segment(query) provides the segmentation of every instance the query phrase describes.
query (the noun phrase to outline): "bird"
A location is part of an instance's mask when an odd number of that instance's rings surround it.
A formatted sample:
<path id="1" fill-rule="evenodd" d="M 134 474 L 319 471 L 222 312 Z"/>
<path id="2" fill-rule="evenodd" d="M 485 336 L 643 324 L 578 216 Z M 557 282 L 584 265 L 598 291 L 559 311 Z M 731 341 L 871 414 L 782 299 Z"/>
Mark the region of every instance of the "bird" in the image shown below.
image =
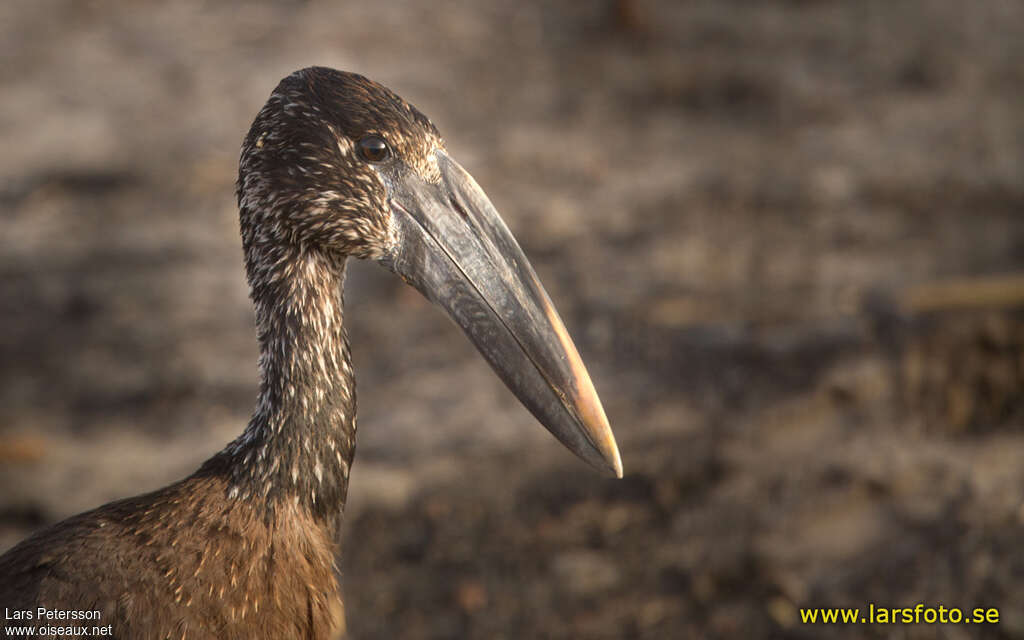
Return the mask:
<path id="1" fill-rule="evenodd" d="M 447 313 L 521 402 L 569 450 L 601 471 L 623 477 L 619 449 L 592 381 L 564 325 L 526 257 L 482 188 L 449 154 L 437 128 L 424 114 L 387 88 L 361 75 L 310 66 L 282 79 L 256 117 L 242 145 L 236 191 L 245 268 L 256 319 L 260 381 L 255 409 L 241 434 L 186 478 L 151 493 L 119 500 L 59 522 L 27 538 L 0 557 L 0 602 L 7 626 L 44 622 L 64 611 L 120 640 L 293 638 L 316 639 L 344 637 L 345 617 L 336 563 L 342 550 L 339 532 L 356 445 L 356 392 L 350 346 L 344 323 L 343 289 L 348 258 L 371 260 L 383 265 Z"/>

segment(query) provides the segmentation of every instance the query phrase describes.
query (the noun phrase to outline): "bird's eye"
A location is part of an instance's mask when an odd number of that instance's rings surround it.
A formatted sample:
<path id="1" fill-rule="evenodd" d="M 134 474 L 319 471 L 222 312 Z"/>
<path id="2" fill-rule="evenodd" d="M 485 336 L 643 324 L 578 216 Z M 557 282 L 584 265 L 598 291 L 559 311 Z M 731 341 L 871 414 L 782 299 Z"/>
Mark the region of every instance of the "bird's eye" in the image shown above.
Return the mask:
<path id="1" fill-rule="evenodd" d="M 391 153 L 386 141 L 382 137 L 375 135 L 369 135 L 359 140 L 358 145 L 360 156 L 365 160 L 369 162 L 382 162 L 388 159 Z"/>

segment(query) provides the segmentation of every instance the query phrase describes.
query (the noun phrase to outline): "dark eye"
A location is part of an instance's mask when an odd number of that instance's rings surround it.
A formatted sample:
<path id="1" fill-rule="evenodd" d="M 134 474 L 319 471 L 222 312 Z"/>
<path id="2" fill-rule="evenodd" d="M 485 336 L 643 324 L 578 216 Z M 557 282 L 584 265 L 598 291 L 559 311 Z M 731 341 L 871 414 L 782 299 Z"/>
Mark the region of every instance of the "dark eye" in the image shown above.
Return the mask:
<path id="1" fill-rule="evenodd" d="M 386 142 L 382 137 L 375 135 L 367 135 L 358 142 L 359 153 L 362 158 L 369 162 L 382 162 L 390 157 L 390 150 Z"/>

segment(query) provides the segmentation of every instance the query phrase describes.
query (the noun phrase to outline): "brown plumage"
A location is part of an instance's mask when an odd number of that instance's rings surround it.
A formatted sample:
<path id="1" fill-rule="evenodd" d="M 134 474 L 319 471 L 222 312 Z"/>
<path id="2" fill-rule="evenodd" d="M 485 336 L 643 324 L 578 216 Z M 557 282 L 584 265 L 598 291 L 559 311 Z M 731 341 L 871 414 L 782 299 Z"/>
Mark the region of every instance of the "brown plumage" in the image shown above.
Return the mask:
<path id="1" fill-rule="evenodd" d="M 445 308 L 533 413 L 574 451 L 592 463 L 622 473 L 613 438 L 578 355 L 528 264 L 475 183 L 447 155 L 437 130 L 425 116 L 389 90 L 361 76 L 312 67 L 285 77 L 256 118 L 242 148 L 237 192 L 246 269 L 255 308 L 260 349 L 261 382 L 257 406 L 245 432 L 186 479 L 152 493 L 115 502 L 60 522 L 17 545 L 0 559 L 0 605 L 11 611 L 47 608 L 100 612 L 99 625 L 111 625 L 113 636 L 122 639 L 333 638 L 344 634 L 344 617 L 334 562 L 339 551 L 338 534 L 355 447 L 355 383 L 343 318 L 341 293 L 347 256 L 379 260 Z M 447 210 L 460 225 L 454 232 L 460 244 L 449 245 L 441 220 Z"/>

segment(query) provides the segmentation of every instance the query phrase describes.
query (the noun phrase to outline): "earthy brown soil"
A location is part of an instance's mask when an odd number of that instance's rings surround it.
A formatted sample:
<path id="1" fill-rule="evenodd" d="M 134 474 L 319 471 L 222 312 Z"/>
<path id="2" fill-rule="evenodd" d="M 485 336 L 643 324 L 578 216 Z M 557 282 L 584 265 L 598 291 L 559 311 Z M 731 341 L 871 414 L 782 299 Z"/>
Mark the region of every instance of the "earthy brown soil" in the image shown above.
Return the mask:
<path id="1" fill-rule="evenodd" d="M 1024 637 L 1024 288 L 1013 274 L 1024 272 L 1024 4 L 994 0 L 773 0 L 623 0 L 588 3 L 490 2 L 253 3 L 7 0 L 0 10 L 0 550 L 45 524 L 111 499 L 151 489 L 187 473 L 241 431 L 255 396 L 256 353 L 232 195 L 238 145 L 276 80 L 299 67 L 317 63 L 360 72 L 389 85 L 434 118 L 456 156 L 487 190 L 530 256 L 579 345 L 617 433 L 627 474 L 620 482 L 597 476 L 561 449 L 499 383 L 457 330 L 409 289 L 373 265 L 352 264 L 346 301 L 360 384 L 360 434 L 341 563 L 350 626 L 356 638 L 901 638 Z M 999 607 L 998 626 L 803 626 L 799 607 L 910 607 Z"/>

